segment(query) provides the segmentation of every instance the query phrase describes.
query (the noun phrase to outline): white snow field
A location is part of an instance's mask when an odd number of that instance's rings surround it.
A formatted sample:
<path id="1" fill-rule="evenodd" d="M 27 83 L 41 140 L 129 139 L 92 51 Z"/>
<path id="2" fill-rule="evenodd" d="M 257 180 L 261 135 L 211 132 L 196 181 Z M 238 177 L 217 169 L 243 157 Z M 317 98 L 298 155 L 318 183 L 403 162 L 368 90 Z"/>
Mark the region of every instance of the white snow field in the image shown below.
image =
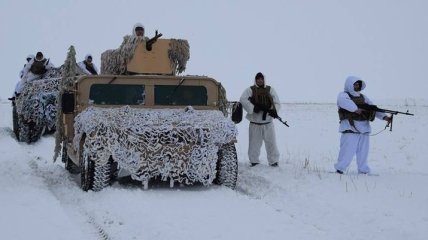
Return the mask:
<path id="1" fill-rule="evenodd" d="M 248 134 L 248 120 L 238 124 L 239 132 L 237 147 L 239 162 L 239 172 L 237 189 L 233 190 L 220 186 L 176 186 L 170 189 L 169 184 L 152 183 L 147 191 L 138 185 L 122 185 L 118 183 L 99 192 L 83 192 L 79 186 L 79 175 L 71 175 L 64 168 L 60 160 L 53 162 L 54 136 L 45 136 L 35 144 L 18 143 L 13 135 L 10 103 L 2 100 L 0 106 L 0 239 L 39 239 L 48 240 L 71 239 L 148 239 L 152 240 L 169 239 L 187 240 L 238 239 L 254 240 L 279 239 L 330 239 L 373 239 L 398 240 L 405 239 L 420 240 L 428 238 L 428 147 L 426 138 L 428 121 L 428 106 L 423 104 L 410 106 L 396 105 L 385 105 L 380 107 L 402 111 L 410 110 L 415 116 L 394 116 L 393 132 L 386 130 L 371 138 L 369 162 L 373 172 L 380 176 L 357 175 L 355 161 L 344 176 L 332 173 L 338 150 L 339 139 L 337 110 L 335 104 L 283 104 L 280 115 L 289 122 L 289 129 L 276 120 L 277 139 L 281 154 L 280 168 L 274 168 L 267 165 L 266 154 L 262 148 L 261 164 L 253 168 L 249 167 L 247 154 Z M 373 124 L 373 134 L 383 129 L 386 123 L 377 120 Z"/>

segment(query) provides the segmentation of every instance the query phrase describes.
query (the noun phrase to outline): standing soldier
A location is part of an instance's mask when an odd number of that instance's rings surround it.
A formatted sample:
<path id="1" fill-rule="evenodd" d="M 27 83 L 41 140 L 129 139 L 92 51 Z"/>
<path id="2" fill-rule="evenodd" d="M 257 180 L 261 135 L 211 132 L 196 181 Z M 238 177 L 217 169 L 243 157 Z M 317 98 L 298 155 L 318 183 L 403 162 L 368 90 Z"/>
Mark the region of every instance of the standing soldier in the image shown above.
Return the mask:
<path id="1" fill-rule="evenodd" d="M 342 174 L 346 171 L 355 154 L 358 168 L 358 173 L 365 174 L 371 173 L 368 165 L 369 135 L 371 131 L 371 127 L 369 121 L 373 121 L 375 117 L 390 122 L 391 118 L 384 113 L 364 110 L 356 105 L 365 104 L 373 105 L 370 99 L 366 96 L 360 93 L 366 86 L 365 82 L 359 78 L 354 76 L 350 76 L 346 80 L 343 92 L 339 93 L 337 100 L 337 103 L 340 121 L 339 132 L 342 133 L 340 141 L 340 149 L 337 163 L 334 166 L 337 173 Z"/>
<path id="2" fill-rule="evenodd" d="M 44 58 L 43 53 L 41 52 L 37 52 L 36 56 L 28 62 L 25 66 L 23 70 L 23 76 L 21 80 L 16 87 L 15 92 L 16 90 L 16 94 L 20 94 L 25 84 L 26 83 L 30 81 L 43 78 L 43 75 L 49 70 L 53 68 L 54 68 L 54 66 L 50 61 L 49 59 Z"/>
<path id="3" fill-rule="evenodd" d="M 92 62 L 93 58 L 91 54 L 87 54 L 84 60 L 78 63 L 78 65 L 85 74 L 92 75 L 98 75 L 98 69 L 94 63 Z"/>
<path id="4" fill-rule="evenodd" d="M 277 112 L 280 108 L 280 104 L 279 99 L 275 91 L 271 86 L 265 85 L 264 75 L 260 72 L 255 75 L 255 84 L 244 91 L 240 99 L 241 104 L 247 113 L 246 118 L 250 121 L 249 128 L 249 143 L 248 154 L 250 163 L 252 167 L 257 165 L 260 163 L 259 159 L 260 151 L 263 141 L 265 145 L 268 161 L 270 166 L 277 167 L 280 155 L 277 146 L 274 125 L 272 122 L 273 118 L 277 118 L 278 116 Z"/>
<path id="5" fill-rule="evenodd" d="M 24 70 L 27 64 L 34 58 L 36 57 L 32 54 L 29 54 L 26 59 L 27 63 L 23 65 L 25 66 L 23 68 L 20 72 L 20 79 L 22 79 L 24 75 Z"/>
<path id="6" fill-rule="evenodd" d="M 36 56 L 25 66 L 23 79 L 27 80 L 25 81 L 30 81 L 43 78 L 43 75 L 50 69 L 54 68 L 54 66 L 50 61 L 50 59 L 46 59 L 43 54 L 42 52 L 37 52 Z"/>

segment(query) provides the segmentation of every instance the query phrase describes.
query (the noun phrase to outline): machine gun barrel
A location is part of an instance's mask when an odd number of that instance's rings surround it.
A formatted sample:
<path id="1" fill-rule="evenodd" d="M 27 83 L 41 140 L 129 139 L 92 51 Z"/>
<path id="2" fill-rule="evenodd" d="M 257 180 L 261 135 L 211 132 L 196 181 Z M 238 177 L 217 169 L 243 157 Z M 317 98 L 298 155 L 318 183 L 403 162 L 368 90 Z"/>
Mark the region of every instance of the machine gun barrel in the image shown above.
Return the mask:
<path id="1" fill-rule="evenodd" d="M 383 109 L 379 108 L 375 105 L 363 104 L 359 104 L 358 107 L 359 108 L 370 111 L 373 111 L 387 113 L 391 114 L 390 120 L 386 126 L 385 128 L 389 127 L 390 129 L 390 131 L 392 131 L 393 117 L 393 115 L 401 114 L 406 115 L 414 116 L 414 114 L 410 113 L 409 113 L 408 109 L 407 112 L 402 112 L 394 110 Z"/>
<path id="2" fill-rule="evenodd" d="M 387 113 L 395 115 L 400 114 L 414 116 L 414 114 L 410 113 L 409 113 L 408 109 L 407 112 L 403 112 L 394 110 L 383 109 L 379 108 L 375 105 L 363 104 L 357 105 L 358 107 L 365 110 L 369 110 L 379 112 Z"/>

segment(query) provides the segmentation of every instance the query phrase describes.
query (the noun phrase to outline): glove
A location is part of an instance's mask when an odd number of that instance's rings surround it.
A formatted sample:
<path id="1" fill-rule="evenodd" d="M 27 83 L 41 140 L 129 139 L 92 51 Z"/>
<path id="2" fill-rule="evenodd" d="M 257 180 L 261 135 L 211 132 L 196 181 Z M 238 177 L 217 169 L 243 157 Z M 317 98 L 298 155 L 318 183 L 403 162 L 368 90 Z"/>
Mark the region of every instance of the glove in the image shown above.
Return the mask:
<path id="1" fill-rule="evenodd" d="M 253 111 L 254 113 L 258 113 L 262 110 L 259 106 L 255 105 Z"/>
<path id="2" fill-rule="evenodd" d="M 254 97 L 250 97 L 247 99 L 251 102 L 249 103 L 255 104 L 255 100 Z"/>
<path id="3" fill-rule="evenodd" d="M 274 118 L 278 118 L 279 117 L 276 110 L 274 109 L 270 109 L 268 112 L 269 115 Z"/>
<path id="4" fill-rule="evenodd" d="M 383 120 L 387 121 L 388 123 L 389 125 L 390 123 L 392 120 L 393 119 L 389 116 L 386 116 L 382 118 L 384 119 Z"/>

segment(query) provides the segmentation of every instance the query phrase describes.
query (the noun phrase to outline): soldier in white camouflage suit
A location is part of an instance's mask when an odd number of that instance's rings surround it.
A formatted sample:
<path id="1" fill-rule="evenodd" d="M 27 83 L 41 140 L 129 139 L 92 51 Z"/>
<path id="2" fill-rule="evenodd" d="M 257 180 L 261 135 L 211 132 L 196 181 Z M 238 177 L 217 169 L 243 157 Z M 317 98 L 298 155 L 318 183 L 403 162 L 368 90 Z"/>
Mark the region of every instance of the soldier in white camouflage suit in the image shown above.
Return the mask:
<path id="1" fill-rule="evenodd" d="M 22 90 L 23 86 L 24 88 L 25 83 L 30 81 L 43 78 L 43 75 L 49 70 L 53 68 L 54 68 L 54 66 L 50 61 L 50 59 L 45 59 L 42 52 L 37 52 L 36 56 L 28 62 L 25 66 L 23 70 L 23 76 L 21 80 L 18 84 L 15 90 L 15 91 L 18 95 Z"/>
<path id="2" fill-rule="evenodd" d="M 358 173 L 365 174 L 370 173 L 370 169 L 368 165 L 369 137 L 371 130 L 370 121 L 374 121 L 374 117 L 390 122 L 392 118 L 381 112 L 371 112 L 361 109 L 356 105 L 365 104 L 373 105 L 372 101 L 366 96 L 360 93 L 366 86 L 365 82 L 358 77 L 350 76 L 346 80 L 343 92 L 339 93 L 337 100 L 340 121 L 339 130 L 342 133 L 340 141 L 340 149 L 337 162 L 334 166 L 337 173 L 342 174 L 346 171 L 355 154 L 358 168 Z"/>
<path id="3" fill-rule="evenodd" d="M 271 87 L 265 84 L 264 74 L 258 72 L 255 77 L 255 84 L 244 91 L 240 99 L 241 104 L 247 113 L 246 118 L 250 121 L 249 128 L 249 144 L 248 153 L 251 166 L 255 166 L 260 163 L 259 159 L 260 151 L 263 141 L 265 145 L 268 161 L 270 166 L 277 167 L 280 154 L 277 147 L 273 119 L 278 117 L 277 111 L 280 109 L 280 102 L 275 90 Z"/>

